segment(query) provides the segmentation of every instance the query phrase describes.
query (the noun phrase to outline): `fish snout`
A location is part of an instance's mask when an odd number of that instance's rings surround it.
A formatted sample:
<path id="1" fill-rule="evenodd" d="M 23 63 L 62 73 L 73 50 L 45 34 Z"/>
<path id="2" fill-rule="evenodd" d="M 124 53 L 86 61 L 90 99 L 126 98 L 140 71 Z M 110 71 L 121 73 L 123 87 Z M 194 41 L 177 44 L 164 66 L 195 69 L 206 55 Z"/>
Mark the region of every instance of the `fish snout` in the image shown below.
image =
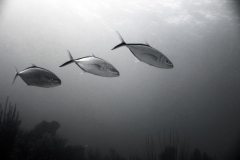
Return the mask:
<path id="1" fill-rule="evenodd" d="M 114 76 L 119 76 L 120 74 L 118 70 L 116 68 L 112 67 L 113 68 L 109 68 L 108 71 Z"/>
<path id="2" fill-rule="evenodd" d="M 172 62 L 167 58 L 165 58 L 165 67 L 166 69 L 170 69 L 174 68 L 174 66 Z"/>
<path id="3" fill-rule="evenodd" d="M 174 67 L 174 65 L 172 63 L 169 67 L 169 69 L 175 68 Z"/>
<path id="4" fill-rule="evenodd" d="M 164 67 L 162 67 L 166 69 L 170 69 L 174 68 L 174 65 L 173 64 L 169 64 Z"/>
<path id="5" fill-rule="evenodd" d="M 120 76 L 120 75 L 119 71 L 116 70 L 111 72 L 115 77 L 116 75 L 116 77 Z"/>
<path id="6" fill-rule="evenodd" d="M 53 82 L 53 84 L 57 85 L 55 86 L 61 85 L 61 80 L 59 79 L 54 79 Z"/>
<path id="7" fill-rule="evenodd" d="M 120 76 L 120 74 L 118 70 L 116 73 L 117 76 Z"/>

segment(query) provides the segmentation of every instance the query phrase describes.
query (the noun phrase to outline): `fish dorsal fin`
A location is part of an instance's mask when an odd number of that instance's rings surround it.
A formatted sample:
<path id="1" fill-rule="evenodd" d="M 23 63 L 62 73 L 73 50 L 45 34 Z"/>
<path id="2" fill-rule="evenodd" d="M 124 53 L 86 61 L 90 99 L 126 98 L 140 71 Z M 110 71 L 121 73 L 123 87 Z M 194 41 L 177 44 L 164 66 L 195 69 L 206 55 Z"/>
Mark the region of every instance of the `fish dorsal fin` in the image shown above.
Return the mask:
<path id="1" fill-rule="evenodd" d="M 38 67 L 32 63 L 32 66 L 30 67 Z"/>
<path id="2" fill-rule="evenodd" d="M 146 40 L 145 39 L 145 44 L 148 46 L 150 46 Z"/>
<path id="3" fill-rule="evenodd" d="M 92 57 L 96 57 L 92 52 L 91 55 Z"/>

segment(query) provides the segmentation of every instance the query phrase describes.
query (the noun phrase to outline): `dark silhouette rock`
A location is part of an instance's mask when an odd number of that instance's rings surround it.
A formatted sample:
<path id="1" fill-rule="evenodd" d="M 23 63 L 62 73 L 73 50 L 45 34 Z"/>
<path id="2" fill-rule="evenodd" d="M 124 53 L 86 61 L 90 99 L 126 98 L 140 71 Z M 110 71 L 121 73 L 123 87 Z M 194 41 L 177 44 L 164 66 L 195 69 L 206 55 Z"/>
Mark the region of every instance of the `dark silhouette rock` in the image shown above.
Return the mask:
<path id="1" fill-rule="evenodd" d="M 34 129 L 33 130 L 29 132 L 29 134 L 31 141 L 35 141 L 40 139 L 44 136 L 42 135 L 49 134 L 50 136 L 54 136 L 56 135 L 56 131 L 60 128 L 60 124 L 58 122 L 54 121 L 50 122 L 43 121 L 40 123 L 35 125 Z"/>
<path id="2" fill-rule="evenodd" d="M 202 160 L 201 152 L 196 148 L 193 153 L 193 155 L 191 159 L 189 160 Z"/>
<path id="3" fill-rule="evenodd" d="M 108 160 L 123 160 L 126 158 L 124 158 L 120 155 L 117 153 L 116 153 L 115 149 L 111 148 L 109 149 L 110 157 L 105 158 Z"/>
<path id="4" fill-rule="evenodd" d="M 88 160 L 102 160 L 102 157 L 100 152 L 97 148 L 96 150 L 90 149 L 88 152 Z"/>
<path id="5" fill-rule="evenodd" d="M 42 134 L 40 135 L 47 133 L 51 134 L 51 136 L 52 136 L 56 135 L 56 131 L 60 128 L 60 124 L 58 122 L 54 121 L 50 122 L 42 121 L 42 122 L 36 125 L 35 126 L 34 130 L 31 132 L 34 132 L 38 134 Z"/>
<path id="6" fill-rule="evenodd" d="M 15 153 L 14 157 L 19 160 L 32 159 L 38 159 L 45 158 L 49 159 L 51 157 L 60 157 L 57 155 L 59 155 L 61 151 L 64 147 L 67 141 L 66 140 L 61 138 L 56 135 L 56 131 L 60 128 L 60 124 L 59 123 L 55 121 L 51 122 L 42 121 L 42 122 L 36 125 L 35 126 L 33 130 L 29 132 L 23 132 L 18 138 L 18 140 L 15 145 Z"/>
<path id="7" fill-rule="evenodd" d="M 204 151 L 202 159 L 205 160 L 212 160 L 211 156 L 210 158 Z"/>
<path id="8" fill-rule="evenodd" d="M 83 160 L 87 159 L 85 157 L 85 148 L 83 146 L 79 145 L 74 145 L 76 146 L 68 146 L 61 148 L 62 149 L 58 151 L 61 151 L 57 154 L 56 154 L 53 156 L 51 157 L 56 157 L 57 160 Z"/>

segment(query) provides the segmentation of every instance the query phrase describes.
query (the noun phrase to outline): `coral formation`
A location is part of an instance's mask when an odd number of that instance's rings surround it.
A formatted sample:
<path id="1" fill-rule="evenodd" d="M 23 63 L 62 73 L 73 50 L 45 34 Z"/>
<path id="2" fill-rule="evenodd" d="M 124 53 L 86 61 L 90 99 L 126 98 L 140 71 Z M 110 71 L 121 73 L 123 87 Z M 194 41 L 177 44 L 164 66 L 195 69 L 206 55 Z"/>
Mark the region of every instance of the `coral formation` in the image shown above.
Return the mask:
<path id="1" fill-rule="evenodd" d="M 98 149 L 94 150 L 90 149 L 88 150 L 84 147 L 80 145 L 70 146 L 66 146 L 67 140 L 62 138 L 57 134 L 57 130 L 60 128 L 60 124 L 55 121 L 50 122 L 44 121 L 40 123 L 35 125 L 34 129 L 30 131 L 24 131 L 19 128 L 21 121 L 19 118 L 19 112 L 16 111 L 16 103 L 14 107 L 11 103 L 8 103 L 8 97 L 3 110 L 1 103 L 0 106 L 0 160 L 124 160 L 125 158 L 120 155 L 112 148 L 109 149 L 109 155 L 102 157 L 102 156 Z M 180 141 L 179 135 L 178 131 L 175 132 L 170 130 L 168 140 L 166 140 L 165 131 L 164 132 L 164 137 L 162 142 L 160 135 L 158 134 L 160 150 L 156 150 L 156 145 L 153 137 L 148 136 L 146 139 L 146 143 L 147 159 L 152 160 L 216 160 L 216 158 L 211 158 L 205 153 L 201 154 L 201 152 L 196 148 L 192 154 L 190 154 L 189 147 L 189 141 L 187 140 Z M 129 159 L 132 160 L 140 160 L 140 158 L 136 156 L 130 156 Z"/>

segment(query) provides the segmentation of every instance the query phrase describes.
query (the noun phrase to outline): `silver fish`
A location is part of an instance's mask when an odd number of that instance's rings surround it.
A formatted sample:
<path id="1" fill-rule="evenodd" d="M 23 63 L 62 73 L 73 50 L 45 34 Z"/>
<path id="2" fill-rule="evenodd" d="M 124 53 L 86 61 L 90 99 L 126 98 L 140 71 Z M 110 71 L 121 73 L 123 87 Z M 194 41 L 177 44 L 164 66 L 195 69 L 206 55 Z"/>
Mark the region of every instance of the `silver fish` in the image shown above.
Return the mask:
<path id="1" fill-rule="evenodd" d="M 85 72 L 87 72 L 96 75 L 104 77 L 117 77 L 120 75 L 117 69 L 112 65 L 108 62 L 100 58 L 93 56 L 95 55 L 83 57 L 82 58 L 74 59 L 73 58 L 70 52 L 68 50 L 70 60 L 60 66 L 61 67 L 62 67 L 69 64 L 74 62 L 75 63 Z"/>
<path id="2" fill-rule="evenodd" d="M 55 87 L 61 85 L 61 80 L 53 73 L 43 68 L 38 67 L 34 65 L 31 65 L 33 66 L 27 68 L 20 72 L 17 71 L 17 67 L 16 70 L 16 74 L 15 76 L 12 85 L 17 77 L 18 76 L 20 76 L 26 84 L 30 86 L 34 86 L 48 88 Z"/>
<path id="3" fill-rule="evenodd" d="M 134 44 L 128 43 L 130 44 L 125 43 L 123 39 L 119 33 L 117 32 L 119 36 L 120 40 L 121 38 L 121 43 L 116 46 L 111 50 L 113 50 L 119 47 L 126 46 L 132 52 L 135 57 L 141 61 L 146 63 L 152 66 L 158 67 L 159 68 L 170 69 L 174 67 L 172 63 L 164 54 L 152 47 L 148 44 Z"/>

